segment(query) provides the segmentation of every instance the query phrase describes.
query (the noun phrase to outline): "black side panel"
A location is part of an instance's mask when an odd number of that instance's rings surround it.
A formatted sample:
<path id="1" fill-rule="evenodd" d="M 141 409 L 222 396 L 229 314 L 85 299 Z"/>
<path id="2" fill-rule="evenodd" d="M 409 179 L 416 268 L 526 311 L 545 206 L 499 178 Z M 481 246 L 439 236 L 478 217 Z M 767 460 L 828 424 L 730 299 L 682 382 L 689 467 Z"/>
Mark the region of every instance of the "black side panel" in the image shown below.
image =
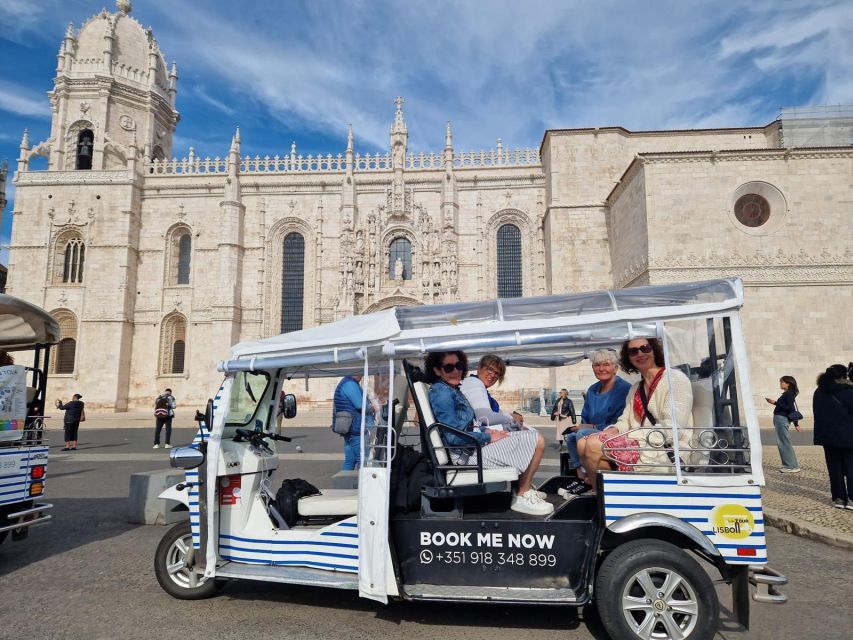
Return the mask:
<path id="1" fill-rule="evenodd" d="M 578 594 L 585 592 L 589 568 L 595 557 L 599 526 L 594 519 L 550 521 L 527 519 L 432 519 L 403 518 L 391 521 L 392 535 L 398 556 L 401 579 L 404 585 L 425 584 L 452 586 L 466 586 L 573 589 Z"/>

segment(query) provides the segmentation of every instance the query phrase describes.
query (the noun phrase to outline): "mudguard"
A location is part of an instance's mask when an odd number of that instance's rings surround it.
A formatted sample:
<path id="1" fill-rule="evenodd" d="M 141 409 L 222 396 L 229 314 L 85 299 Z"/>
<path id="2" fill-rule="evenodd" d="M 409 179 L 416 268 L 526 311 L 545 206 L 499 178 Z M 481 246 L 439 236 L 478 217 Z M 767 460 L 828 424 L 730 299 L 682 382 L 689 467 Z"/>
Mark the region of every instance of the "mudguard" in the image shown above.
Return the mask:
<path id="1" fill-rule="evenodd" d="M 162 499 L 171 500 L 178 502 L 189 508 L 189 492 L 185 489 L 177 489 L 179 485 L 175 485 L 168 488 L 157 496 Z"/>

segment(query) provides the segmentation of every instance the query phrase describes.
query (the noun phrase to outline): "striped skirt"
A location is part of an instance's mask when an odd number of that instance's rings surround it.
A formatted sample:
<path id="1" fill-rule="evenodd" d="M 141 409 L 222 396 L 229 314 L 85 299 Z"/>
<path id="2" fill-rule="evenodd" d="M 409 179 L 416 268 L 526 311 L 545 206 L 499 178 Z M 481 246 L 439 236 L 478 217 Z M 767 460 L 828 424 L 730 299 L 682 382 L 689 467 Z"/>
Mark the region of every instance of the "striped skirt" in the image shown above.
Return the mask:
<path id="1" fill-rule="evenodd" d="M 488 444 L 481 449 L 483 459 L 482 464 L 483 468 L 493 468 L 514 467 L 520 475 L 528 468 L 534 454 L 539 436 L 538 432 L 531 430 L 509 432 L 506 437 L 497 442 Z M 474 455 L 468 456 L 463 454 L 451 453 L 454 464 L 475 464 L 476 460 Z"/>

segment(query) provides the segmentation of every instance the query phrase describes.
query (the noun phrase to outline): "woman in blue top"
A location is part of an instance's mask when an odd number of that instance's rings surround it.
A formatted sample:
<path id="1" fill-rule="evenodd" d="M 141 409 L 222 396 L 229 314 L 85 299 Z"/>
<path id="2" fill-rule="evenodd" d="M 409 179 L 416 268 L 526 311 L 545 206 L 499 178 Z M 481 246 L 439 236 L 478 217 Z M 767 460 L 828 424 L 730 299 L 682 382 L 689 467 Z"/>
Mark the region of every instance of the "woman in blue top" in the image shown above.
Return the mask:
<path id="1" fill-rule="evenodd" d="M 472 435 L 481 444 L 482 468 L 515 467 L 519 474 L 517 493 L 513 498 L 511 509 L 532 515 L 546 516 L 553 512 L 553 506 L 544 500 L 545 496 L 533 488 L 532 482 L 544 452 L 544 439 L 535 431 L 506 431 L 480 428 L 474 421 L 475 412 L 461 391 L 460 385 L 467 372 L 467 356 L 461 351 L 427 353 L 424 370 L 430 383 L 429 400 L 435 418 L 439 423 L 462 430 Z M 471 443 L 457 434 L 444 430 L 441 435 L 447 447 L 470 447 Z M 466 465 L 471 453 L 451 449 L 450 453 L 455 462 Z"/>
<path id="2" fill-rule="evenodd" d="M 594 374 L 598 381 L 589 387 L 586 393 L 584 405 L 581 415 L 581 424 L 570 427 L 570 432 L 565 439 L 571 460 L 570 467 L 574 469 L 580 466 L 577 443 L 580 439 L 597 431 L 601 431 L 616 422 L 623 412 L 627 395 L 632 385 L 617 375 L 618 357 L 613 349 L 599 349 L 590 353 L 590 360 Z"/>

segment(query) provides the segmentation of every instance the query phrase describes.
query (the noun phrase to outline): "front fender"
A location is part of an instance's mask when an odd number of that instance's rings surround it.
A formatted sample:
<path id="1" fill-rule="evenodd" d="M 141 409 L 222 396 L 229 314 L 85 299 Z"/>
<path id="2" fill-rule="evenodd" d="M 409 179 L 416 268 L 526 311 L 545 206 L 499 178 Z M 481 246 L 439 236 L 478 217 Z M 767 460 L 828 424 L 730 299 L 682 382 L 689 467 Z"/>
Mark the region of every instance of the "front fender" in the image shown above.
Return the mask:
<path id="1" fill-rule="evenodd" d="M 158 495 L 160 499 L 172 500 L 180 503 L 189 508 L 189 492 L 185 489 L 177 489 L 178 485 L 171 486 Z"/>

